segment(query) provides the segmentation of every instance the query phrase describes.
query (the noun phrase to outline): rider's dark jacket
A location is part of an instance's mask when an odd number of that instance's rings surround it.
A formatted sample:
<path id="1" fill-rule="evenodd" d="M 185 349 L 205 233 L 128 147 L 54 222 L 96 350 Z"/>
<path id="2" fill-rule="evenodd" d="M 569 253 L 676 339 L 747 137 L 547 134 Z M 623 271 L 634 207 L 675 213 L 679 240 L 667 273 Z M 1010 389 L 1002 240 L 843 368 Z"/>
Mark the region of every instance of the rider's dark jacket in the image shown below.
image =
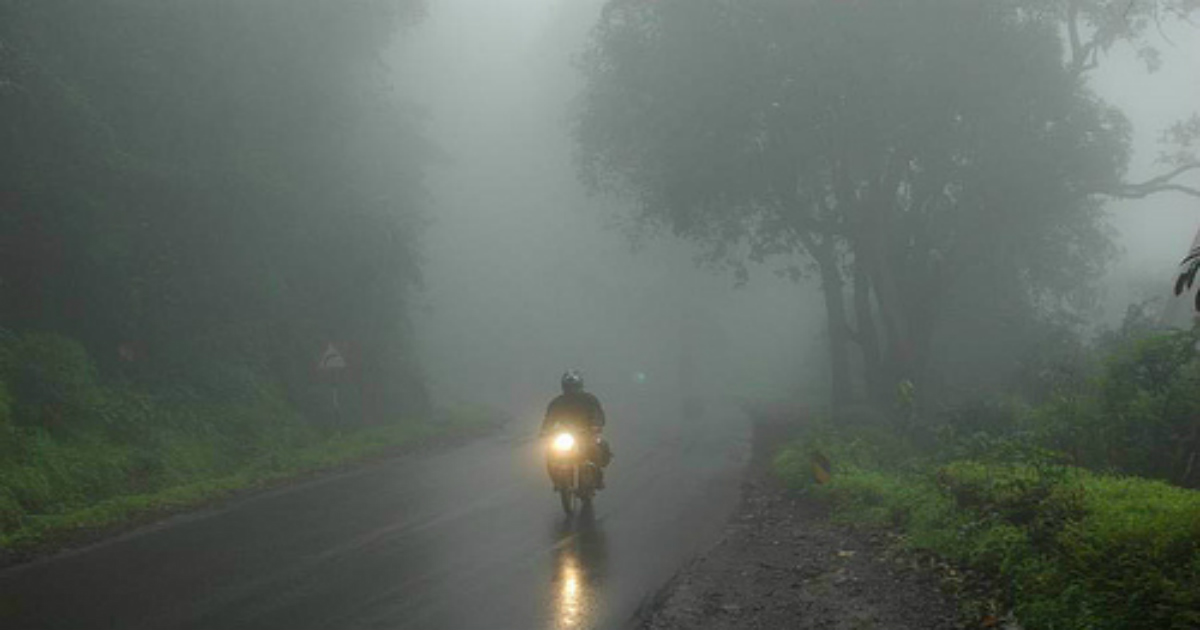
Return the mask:
<path id="1" fill-rule="evenodd" d="M 551 401 L 547 409 L 542 428 L 543 433 L 547 432 L 555 425 L 560 423 L 568 426 L 591 427 L 599 429 L 605 425 L 605 414 L 597 398 L 588 392 L 568 392 L 560 395 Z"/>

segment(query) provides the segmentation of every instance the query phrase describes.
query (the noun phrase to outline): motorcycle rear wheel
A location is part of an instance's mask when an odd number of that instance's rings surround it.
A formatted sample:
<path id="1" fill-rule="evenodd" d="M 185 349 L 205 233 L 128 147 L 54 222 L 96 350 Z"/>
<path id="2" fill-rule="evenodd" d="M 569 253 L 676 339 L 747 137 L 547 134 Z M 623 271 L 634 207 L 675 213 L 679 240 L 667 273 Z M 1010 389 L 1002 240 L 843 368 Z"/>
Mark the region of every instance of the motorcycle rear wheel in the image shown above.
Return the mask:
<path id="1" fill-rule="evenodd" d="M 564 488 L 559 491 L 562 506 L 564 511 L 568 516 L 573 514 L 573 491 L 569 488 Z"/>

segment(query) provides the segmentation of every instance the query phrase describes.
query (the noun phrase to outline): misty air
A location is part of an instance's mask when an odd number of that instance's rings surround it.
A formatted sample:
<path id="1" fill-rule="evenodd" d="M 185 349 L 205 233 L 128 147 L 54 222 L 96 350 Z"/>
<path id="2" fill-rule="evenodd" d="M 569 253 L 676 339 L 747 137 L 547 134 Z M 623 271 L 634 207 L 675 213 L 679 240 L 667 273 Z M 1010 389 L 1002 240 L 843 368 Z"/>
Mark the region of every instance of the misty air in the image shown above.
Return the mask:
<path id="1" fill-rule="evenodd" d="M 1186 0 L 0 0 L 0 627 L 7 629 L 820 630 L 1197 630 L 1200 612 L 1200 1 Z"/>

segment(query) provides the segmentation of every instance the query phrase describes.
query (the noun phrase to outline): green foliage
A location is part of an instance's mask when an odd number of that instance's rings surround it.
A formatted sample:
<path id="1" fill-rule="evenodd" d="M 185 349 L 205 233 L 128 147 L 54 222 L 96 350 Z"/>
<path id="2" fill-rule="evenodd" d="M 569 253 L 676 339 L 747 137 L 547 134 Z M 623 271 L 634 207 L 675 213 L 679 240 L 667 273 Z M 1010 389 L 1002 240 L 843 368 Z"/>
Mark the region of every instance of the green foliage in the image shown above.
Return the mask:
<path id="1" fill-rule="evenodd" d="M 1057 493 L 1066 499 L 1046 501 L 1047 509 L 1058 508 L 1058 513 L 1025 527 L 1033 533 L 1041 529 L 1042 541 L 1037 554 L 1006 571 L 1015 588 L 1015 611 L 1028 628 L 1117 629 L 1193 629 L 1200 620 L 1200 551 L 1200 494 L 1158 482 L 1080 473 L 1070 491 Z M 1052 538 L 1045 538 L 1046 522 L 1055 524 Z"/>
<path id="2" fill-rule="evenodd" d="M 1180 265 L 1181 266 L 1174 289 L 1174 294 L 1179 295 L 1191 289 L 1200 270 L 1200 246 L 1189 251 L 1189 253 L 1183 260 Z M 1194 309 L 1200 313 L 1200 290 L 1195 294 L 1194 303 Z M 1193 119 L 1195 125 L 1200 129 L 1200 115 Z"/>
<path id="3" fill-rule="evenodd" d="M 421 0 L 367 0 L 344 5 L 315 0 L 218 0 L 200 3 L 148 0 L 0 0 L 0 120 L 21 122 L 0 127 L 0 370 L 0 540 L 5 546 L 32 544 L 53 532 L 120 521 L 141 510 L 181 504 L 269 478 L 340 461 L 423 435 L 424 423 L 400 419 L 428 412 L 405 325 L 408 293 L 418 278 L 416 247 L 425 145 L 393 91 L 371 72 L 378 54 L 420 10 Z M 311 363 L 330 339 L 356 345 L 354 381 L 344 421 L 335 431 L 321 423 Z M 373 420 L 371 432 L 353 431 Z"/>
<path id="4" fill-rule="evenodd" d="M 790 444 L 779 449 L 772 457 L 772 470 L 783 482 L 793 489 L 798 490 L 809 490 L 813 485 L 811 464 L 812 450 L 805 445 L 797 444 Z"/>
<path id="5" fill-rule="evenodd" d="M 383 454 L 427 438 L 468 434 L 483 430 L 495 422 L 494 412 L 476 407 L 463 407 L 439 412 L 432 421 L 411 420 L 342 432 L 318 430 L 300 420 L 277 393 L 265 392 L 260 399 L 237 405 L 213 405 L 203 409 L 157 404 L 145 412 L 162 422 L 149 428 L 136 440 L 121 443 L 102 439 L 59 439 L 42 430 L 20 431 L 17 457 L 0 460 L 0 547 L 24 549 L 50 544 L 81 529 L 101 528 L 215 499 L 237 491 Z"/>
<path id="6" fill-rule="evenodd" d="M 0 379 L 0 460 L 14 456 L 18 438 L 18 433 L 13 421 L 13 399 L 5 382 Z"/>
<path id="7" fill-rule="evenodd" d="M 1046 346 L 1050 361 L 1029 363 L 1037 371 L 1055 375 L 1050 386 L 1040 390 L 1016 387 L 1039 403 L 1031 407 L 1018 397 L 992 398 L 959 405 L 922 420 L 918 427 L 933 427 L 933 441 L 918 430 L 912 456 L 899 460 L 867 454 L 889 451 L 901 437 L 862 432 L 858 426 L 820 427 L 778 453 L 774 470 L 791 485 L 812 490 L 833 502 L 839 519 L 901 528 L 909 545 L 1003 578 L 1010 603 L 1024 627 L 1034 630 L 1196 628 L 1200 620 L 1200 493 L 1156 481 L 1110 474 L 1138 474 L 1194 487 L 1200 436 L 1200 332 L 1154 331 L 1135 308 L 1121 330 L 1101 336 L 1090 348 L 1073 343 Z M 846 460 L 826 486 L 814 486 L 807 463 L 819 448 Z"/>
<path id="8" fill-rule="evenodd" d="M 773 260 L 791 275 L 820 274 L 830 320 L 831 372 L 836 404 L 846 403 L 849 343 L 860 344 L 863 383 L 874 401 L 889 401 L 898 382 L 911 378 L 928 401 L 949 388 L 972 388 L 1002 378 L 1048 314 L 1085 309 L 1113 249 L 1100 204 L 1089 192 L 1114 188 L 1129 155 L 1129 125 L 1122 115 L 1089 92 L 1063 59 L 1062 15 L 992 0 L 923 0 L 912 2 L 797 2 L 790 0 L 668 0 L 640 2 L 609 1 L 583 65 L 587 80 L 577 127 L 582 173 L 596 187 L 634 198 L 634 228 L 664 229 L 709 247 L 711 258 L 744 273 L 746 263 Z M 848 290 L 854 292 L 854 322 L 844 308 Z"/>
<path id="9" fill-rule="evenodd" d="M 221 375 L 213 364 L 193 370 L 194 378 L 150 391 L 126 379 L 103 381 L 82 344 L 60 335 L 41 333 L 14 334 L 0 328 L 0 545 L 11 548 L 35 546 L 83 527 L 105 527 L 149 512 L 193 504 L 237 489 L 378 454 L 425 437 L 475 431 L 495 420 L 494 411 L 460 404 L 426 419 L 393 417 L 391 421 L 366 429 L 353 424 L 329 428 L 309 421 L 293 406 L 285 388 L 255 370 L 234 368 Z"/>
<path id="10" fill-rule="evenodd" d="M 1196 628 L 1200 621 L 1200 537 L 1200 493 L 1172 487 L 1163 483 L 1130 478 L 1088 476 L 1084 477 L 1081 488 L 1086 516 L 1070 522 L 1056 538 L 1058 570 L 1077 586 L 1073 605 L 1086 623 L 1076 626 L 1102 630 L 1134 628 L 1147 630 Z"/>
<path id="11" fill-rule="evenodd" d="M 993 520 L 1021 528 L 1034 548 L 1043 551 L 1051 548 L 1056 538 L 1068 524 L 1080 518 L 1085 512 L 1083 493 L 1078 483 L 1078 471 L 1067 467 L 1012 464 L 985 464 L 978 462 L 966 461 L 953 463 L 942 468 L 937 473 L 937 479 L 944 492 L 953 498 L 958 508 Z"/>
<path id="12" fill-rule="evenodd" d="M 1196 350 L 1200 335 L 1196 332 L 1171 331 L 1133 337 L 1118 344 L 1093 381 L 1079 388 L 1059 392 L 1044 404 L 1032 410 L 1025 422 L 1047 447 L 1067 452 L 1079 464 L 1095 469 L 1117 471 L 1162 479 L 1181 485 L 1194 487 L 1200 483 L 1200 355 Z"/>
<path id="13" fill-rule="evenodd" d="M 375 402 L 355 419 L 378 421 L 397 414 L 424 412 L 425 399 L 405 328 L 407 297 L 418 276 L 416 248 L 425 146 L 404 106 L 374 71 L 377 55 L 420 10 L 420 0 L 370 0 L 335 6 L 321 0 L 219 0 L 201 3 L 137 0 L 4 2 L 0 24 L 0 118 L 22 122 L 0 128 L 0 272 L 0 320 L 17 331 L 50 330 L 82 342 L 106 377 L 120 376 L 156 393 L 186 387 L 202 398 L 250 399 L 258 378 L 286 386 L 291 402 L 316 415 L 306 394 L 314 385 L 309 367 L 325 341 L 355 343 L 365 397 Z M 16 391 L 22 423 L 55 424 L 54 413 L 75 413 L 58 402 L 82 392 Z M 16 390 L 48 383 L 86 385 L 90 375 L 61 372 L 9 382 Z M 40 356 L 41 363 L 65 366 L 83 355 L 78 349 L 73 356 Z"/>
<path id="14" fill-rule="evenodd" d="M 9 345 L 7 367 L 2 377 L 11 385 L 17 404 L 13 420 L 18 426 L 39 427 L 58 432 L 86 425 L 92 418 L 100 395 L 96 369 L 85 349 L 77 342 L 60 335 L 43 333 L 28 333 L 12 340 Z"/>
<path id="15" fill-rule="evenodd" d="M 1025 403 L 1036 404 L 1043 402 L 1062 392 L 1073 391 L 1085 386 L 1097 368 L 1099 343 L 1088 343 L 1081 331 L 1080 320 L 1065 321 L 1047 321 L 1029 337 L 1032 342 L 1018 360 L 1018 367 L 1007 380 L 1005 389 Z M 1139 327 L 1140 323 L 1126 318 L 1127 325 Z M 1139 316 L 1145 312 L 1139 310 L 1135 316 Z"/>
<path id="16" fill-rule="evenodd" d="M 1035 630 L 1183 630 L 1197 627 L 1200 617 L 1200 493 L 1149 480 L 1095 474 L 1042 459 L 1022 464 L 1004 463 L 1000 457 L 904 469 L 891 466 L 849 466 L 838 469 L 829 485 L 816 487 L 809 481 L 808 444 L 796 443 L 783 448 L 774 459 L 774 471 L 790 486 L 812 489 L 834 504 L 836 519 L 857 524 L 901 528 L 908 545 L 1003 578 L 1011 604 L 1023 626 Z"/>
<path id="17" fill-rule="evenodd" d="M 814 456 L 821 456 L 828 460 L 834 470 L 852 469 L 857 470 L 872 470 L 876 469 L 907 470 L 919 465 L 922 456 L 915 445 L 906 437 L 897 435 L 884 419 L 852 423 L 847 416 L 840 416 L 837 420 L 824 416 L 817 416 L 803 427 L 802 435 L 788 448 L 780 451 L 779 457 L 795 458 L 793 462 L 785 465 L 797 467 L 801 458 L 805 461 L 805 470 L 811 470 L 809 463 Z"/>
<path id="18" fill-rule="evenodd" d="M 851 471 L 844 475 L 836 475 L 826 490 L 829 496 L 849 508 L 862 522 L 881 525 L 896 526 L 909 522 L 916 513 L 924 516 L 937 511 L 937 507 L 929 505 L 931 500 L 936 500 L 936 494 L 930 493 L 926 485 L 914 482 L 914 478 L 899 474 L 889 474 L 868 470 Z"/>

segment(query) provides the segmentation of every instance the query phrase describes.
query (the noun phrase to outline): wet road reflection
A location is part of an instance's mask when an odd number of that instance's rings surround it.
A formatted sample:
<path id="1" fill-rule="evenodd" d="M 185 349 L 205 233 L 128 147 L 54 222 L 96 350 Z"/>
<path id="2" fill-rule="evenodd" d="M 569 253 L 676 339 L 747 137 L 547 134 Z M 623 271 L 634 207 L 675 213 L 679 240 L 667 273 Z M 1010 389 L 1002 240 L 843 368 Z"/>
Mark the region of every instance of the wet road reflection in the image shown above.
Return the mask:
<path id="1" fill-rule="evenodd" d="M 614 425 L 611 439 L 622 446 L 605 491 L 597 498 L 596 511 L 565 518 L 548 483 L 539 446 L 524 439 L 530 427 L 514 425 L 504 433 L 451 451 L 394 460 L 270 492 L 224 508 L 37 563 L 0 572 L 0 628 L 39 630 L 115 628 L 142 630 L 612 630 L 626 627 L 635 613 L 681 564 L 716 541 L 736 501 L 749 443 L 749 425 L 735 408 L 689 420 L 683 432 L 666 420 Z M 671 418 L 669 406 L 644 402 L 624 409 L 614 405 L 613 418 Z"/>
<path id="2" fill-rule="evenodd" d="M 576 516 L 561 521 L 554 531 L 555 543 L 552 550 L 553 574 L 551 583 L 552 597 L 552 628 L 556 630 L 578 630 L 598 627 L 599 619 L 598 613 L 601 609 L 600 595 L 608 568 L 607 544 L 604 533 L 591 508 L 587 507 Z"/>

